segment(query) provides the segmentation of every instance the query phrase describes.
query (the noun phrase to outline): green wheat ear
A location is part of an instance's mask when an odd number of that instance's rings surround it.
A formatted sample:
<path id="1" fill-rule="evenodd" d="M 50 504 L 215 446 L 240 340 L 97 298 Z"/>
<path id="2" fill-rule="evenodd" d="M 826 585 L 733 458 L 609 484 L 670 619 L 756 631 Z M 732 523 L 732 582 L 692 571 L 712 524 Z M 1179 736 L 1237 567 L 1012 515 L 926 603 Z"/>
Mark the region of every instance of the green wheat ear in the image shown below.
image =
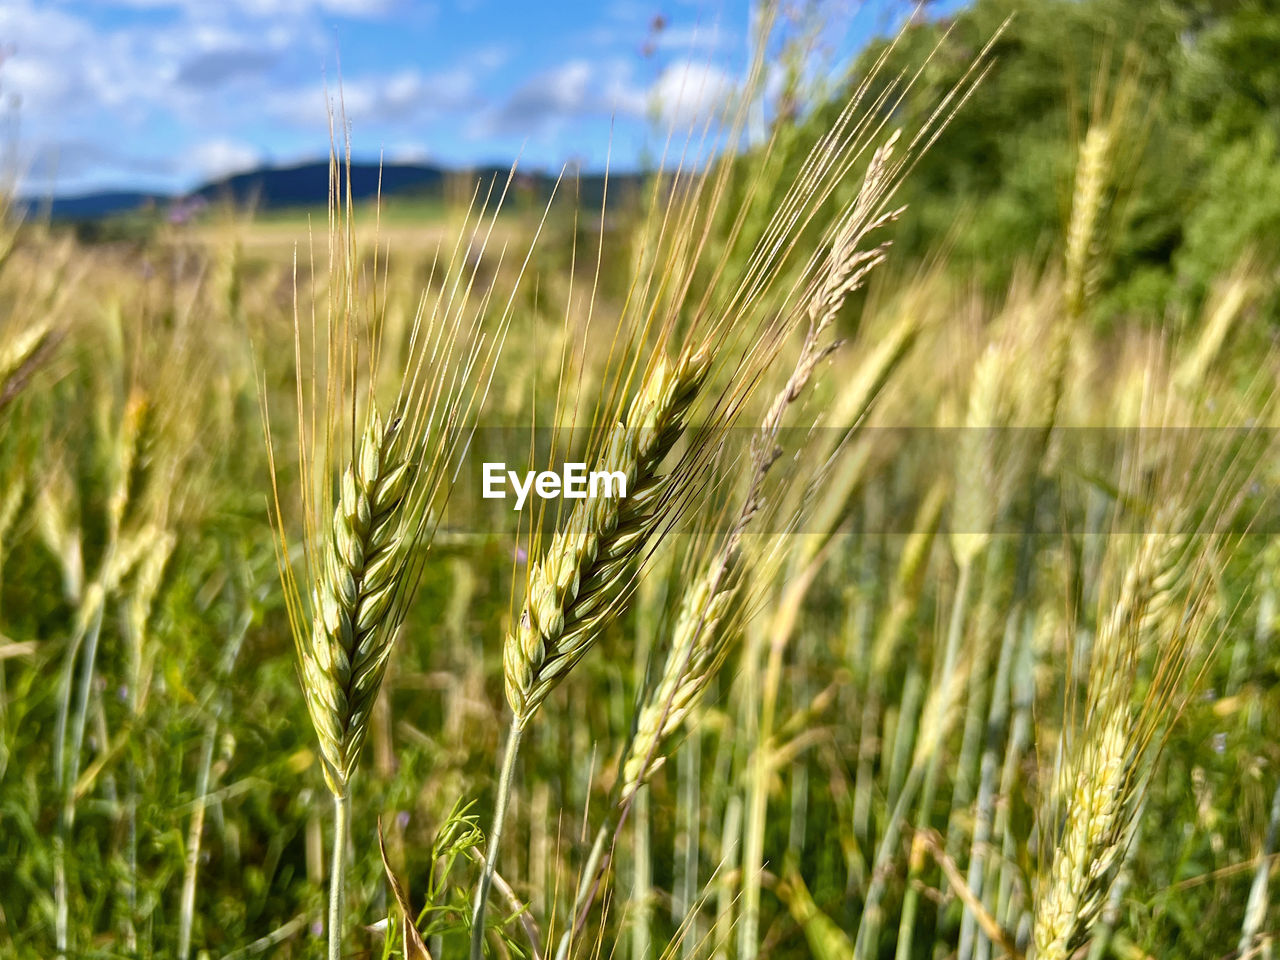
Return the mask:
<path id="1" fill-rule="evenodd" d="M 342 473 L 340 498 L 325 540 L 322 568 L 313 586 L 312 629 L 299 649 L 304 695 L 319 741 L 326 780 L 332 792 L 344 796 L 366 735 L 368 720 L 383 678 L 401 612 L 396 602 L 412 544 L 404 509 L 411 464 L 399 449 L 399 418 L 384 424 L 376 409 L 371 411 L 355 457 Z"/>
<path id="2" fill-rule="evenodd" d="M 658 469 L 684 429 L 686 416 L 707 376 L 711 356 L 701 351 L 687 354 L 675 364 L 662 360 L 647 377 L 623 420 L 610 431 L 598 469 L 626 475 L 626 498 L 601 498 L 578 503 L 563 530 L 557 532 L 541 560 L 530 570 L 525 603 L 517 630 L 508 636 L 504 648 L 506 695 L 518 727 L 523 728 L 552 689 L 589 650 L 606 626 L 622 613 L 633 566 L 643 554 L 651 534 L 664 520 L 661 502 L 670 478 Z"/>
<path id="3" fill-rule="evenodd" d="M 662 746 L 675 734 L 691 711 L 696 709 L 709 683 L 726 655 L 742 582 L 735 574 L 737 551 L 723 558 L 715 558 L 724 565 L 710 567 L 684 595 L 660 680 L 641 708 L 635 733 L 622 765 L 622 786 L 619 802 L 624 804 L 667 761 Z"/>

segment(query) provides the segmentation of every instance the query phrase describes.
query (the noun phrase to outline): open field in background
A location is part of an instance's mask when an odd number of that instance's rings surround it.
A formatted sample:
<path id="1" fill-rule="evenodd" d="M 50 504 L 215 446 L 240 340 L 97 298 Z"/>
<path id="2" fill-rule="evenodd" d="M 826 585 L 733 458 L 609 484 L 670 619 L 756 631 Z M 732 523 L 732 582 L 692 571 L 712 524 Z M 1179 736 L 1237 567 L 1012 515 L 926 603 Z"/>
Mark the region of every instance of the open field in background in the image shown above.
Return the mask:
<path id="1" fill-rule="evenodd" d="M 163 210 L 119 215 L 77 228 L 90 245 L 137 244 L 140 238 L 162 247 L 184 246 L 201 248 L 204 255 L 221 250 L 239 250 L 250 260 L 291 263 L 296 252 L 300 262 L 326 257 L 329 210 L 324 202 L 308 207 L 273 209 L 258 211 L 217 204 L 188 222 L 170 223 Z M 419 255 L 456 241 L 465 207 L 429 198 L 396 199 L 395 204 L 356 203 L 354 217 L 361 247 L 375 248 L 375 239 L 393 255 Z M 510 222 L 521 222 L 523 231 L 530 230 L 527 220 L 535 223 L 541 210 L 534 213 L 507 212 L 502 230 L 507 240 L 513 236 Z"/>
<path id="2" fill-rule="evenodd" d="M 311 211 L 282 211 L 260 220 L 256 218 L 248 222 L 202 223 L 183 231 L 180 241 L 208 249 L 239 249 L 247 259 L 270 263 L 291 263 L 296 253 L 300 261 L 309 261 L 313 254 L 319 264 L 327 257 L 328 214 L 324 208 Z M 390 256 L 421 258 L 457 240 L 459 219 L 436 206 L 415 210 L 413 215 L 401 213 L 379 224 L 370 211 L 358 216 L 357 243 L 365 248 L 384 247 Z M 528 228 L 505 224 L 496 236 L 508 242 L 528 232 Z"/>
<path id="3" fill-rule="evenodd" d="M 345 898 L 341 956 L 463 957 L 501 801 L 508 800 L 483 943 L 490 956 L 865 960 L 1272 957 L 1280 918 L 1273 881 L 1280 848 L 1280 476 L 1274 170 L 1280 101 L 1243 54 L 1275 24 L 1205 3 L 1158 3 L 1137 32 L 1129 4 L 978 2 L 947 37 L 929 23 L 907 32 L 877 73 L 871 49 L 852 76 L 869 79 L 849 144 L 831 145 L 856 82 L 818 103 L 794 76 L 770 139 L 689 183 L 663 176 L 601 215 L 564 190 L 544 219 L 525 202 L 489 219 L 457 198 L 386 203 L 375 249 L 373 209 L 357 203 L 352 232 L 329 235 L 325 206 L 306 212 L 206 213 L 189 223 L 136 222 L 91 244 L 64 225 L 0 220 L 0 957 L 324 957 L 336 875 Z M 532 500 L 515 526 L 509 502 L 480 500 L 473 442 L 526 470 L 532 446 L 626 471 L 634 498 L 611 505 Z M 927 155 L 911 142 L 957 83 L 970 97 Z M 929 64 L 899 104 L 893 77 Z M 1215 85 L 1220 109 L 1204 114 L 1201 87 Z M 1022 15 L 984 52 L 1011 6 Z"/>

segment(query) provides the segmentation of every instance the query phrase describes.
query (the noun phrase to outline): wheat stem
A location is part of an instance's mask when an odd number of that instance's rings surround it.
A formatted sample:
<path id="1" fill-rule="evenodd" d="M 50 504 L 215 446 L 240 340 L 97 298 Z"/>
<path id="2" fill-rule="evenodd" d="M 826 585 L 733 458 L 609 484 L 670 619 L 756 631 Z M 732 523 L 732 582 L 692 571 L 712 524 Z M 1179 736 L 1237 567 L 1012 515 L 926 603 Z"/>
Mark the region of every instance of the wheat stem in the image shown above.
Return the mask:
<path id="1" fill-rule="evenodd" d="M 209 799 L 215 745 L 226 702 L 221 698 L 214 702 L 211 716 L 205 729 L 196 783 L 195 799 L 187 839 L 187 849 L 181 893 L 177 952 L 178 960 L 188 960 L 195 909 L 195 901 L 203 838 L 203 830 Z M 232 669 L 245 640 L 251 621 L 251 614 L 246 612 L 238 622 L 219 668 L 215 682 L 222 684 Z"/>
<path id="2" fill-rule="evenodd" d="M 342 938 L 344 919 L 345 897 L 346 845 L 349 816 L 349 797 L 336 792 L 333 796 L 334 802 L 334 835 L 329 890 L 328 917 L 328 960 L 340 960 L 342 953 Z"/>
<path id="3" fill-rule="evenodd" d="M 100 592 L 95 591 L 90 595 L 93 600 L 92 613 L 86 613 L 81 621 L 84 625 L 78 632 L 70 650 L 72 661 L 83 639 L 84 649 L 75 713 L 71 722 L 70 751 L 57 771 L 63 795 L 57 829 L 55 848 L 55 927 L 58 956 L 63 958 L 69 948 L 69 890 L 66 861 L 66 845 L 75 820 L 78 780 L 93 674 L 102 622 L 105 600 Z M 71 676 L 72 670 L 63 675 L 66 682 L 66 704 L 71 700 Z"/>
<path id="4" fill-rule="evenodd" d="M 701 939 L 698 906 L 698 886 L 701 771 L 702 742 L 698 732 L 694 730 L 689 736 L 680 753 L 677 822 L 679 826 L 679 846 L 675 855 L 679 866 L 677 893 L 678 898 L 673 905 L 674 919 L 679 923 L 688 923 L 688 934 L 681 943 L 681 960 L 691 960 Z"/>
<path id="5" fill-rule="evenodd" d="M 472 918 L 471 941 L 470 953 L 471 960 L 483 960 L 484 922 L 488 897 L 493 881 L 513 779 L 515 765 L 523 730 L 514 716 L 509 730 L 498 781 L 492 828 L 485 863 L 477 893 Z"/>
<path id="6" fill-rule="evenodd" d="M 632 820 L 633 840 L 633 883 L 631 896 L 633 912 L 631 935 L 631 955 L 634 960 L 647 960 L 650 954 L 651 934 L 652 867 L 650 859 L 649 800 L 648 786 L 644 785 L 634 795 L 634 807 L 635 815 Z"/>
<path id="7" fill-rule="evenodd" d="M 738 867 L 742 829 L 743 804 L 739 793 L 733 792 L 727 801 L 723 818 L 720 842 L 719 880 L 716 903 L 716 917 L 713 933 L 713 960 L 728 960 L 731 954 L 731 944 L 734 922 L 733 906 L 735 901 L 734 882 Z"/>
<path id="8" fill-rule="evenodd" d="M 878 955 L 879 934 L 884 921 L 883 898 L 889 876 L 888 862 L 895 850 L 911 803 L 919 787 L 924 772 L 923 765 L 913 764 L 894 803 L 873 861 L 871 876 L 854 945 L 854 960 L 864 960 Z"/>
<path id="9" fill-rule="evenodd" d="M 1011 692 L 1010 683 L 1018 628 L 1022 611 L 1021 603 L 1016 601 L 1005 622 L 986 722 L 985 742 L 980 761 L 979 785 L 974 807 L 974 822 L 970 847 L 970 858 L 966 879 L 969 889 L 988 907 L 992 906 L 989 892 L 985 894 L 987 851 L 991 838 L 996 805 L 996 780 L 1000 746 L 1004 743 L 1009 724 Z M 962 918 L 957 960 L 971 960 L 976 942 L 981 935 L 974 915 L 967 910 Z"/>
<path id="10" fill-rule="evenodd" d="M 1252 949 L 1267 916 L 1269 876 L 1274 852 L 1280 839 L 1280 783 L 1278 783 L 1271 802 L 1269 818 L 1264 840 L 1259 854 L 1258 863 L 1247 900 L 1241 934 L 1237 949 L 1242 958 Z"/>
<path id="11" fill-rule="evenodd" d="M 593 845 L 583 868 L 569 923 L 557 946 L 555 960 L 567 960 L 574 939 L 586 920 L 586 912 L 593 901 L 606 861 L 606 850 L 609 839 L 613 834 L 615 829 L 611 821 L 606 821 L 597 832 Z"/>
<path id="12" fill-rule="evenodd" d="M 941 669 L 937 681 L 943 689 L 950 689 L 950 682 L 955 671 L 960 643 L 964 630 L 969 598 L 973 555 L 963 554 L 958 577 Z M 936 795 L 942 755 L 942 739 L 950 706 L 951 696 L 944 696 L 942 709 L 935 715 L 938 727 L 935 731 L 922 730 L 922 736 L 930 739 L 934 744 L 929 757 L 916 822 L 917 834 L 928 828 L 931 811 Z M 902 905 L 896 951 L 896 960 L 903 960 L 910 956 L 910 949 L 915 931 L 920 892 L 918 881 L 924 865 L 921 849 L 913 842 L 907 884 Z"/>

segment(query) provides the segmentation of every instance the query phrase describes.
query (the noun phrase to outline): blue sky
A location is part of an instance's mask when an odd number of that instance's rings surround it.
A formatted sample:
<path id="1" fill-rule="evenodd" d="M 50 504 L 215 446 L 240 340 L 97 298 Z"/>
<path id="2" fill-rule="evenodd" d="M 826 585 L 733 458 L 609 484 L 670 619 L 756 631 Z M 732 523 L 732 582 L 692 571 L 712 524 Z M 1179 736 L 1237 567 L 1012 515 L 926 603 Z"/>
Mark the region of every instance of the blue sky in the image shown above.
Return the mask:
<path id="1" fill-rule="evenodd" d="M 109 188 L 184 190 L 206 179 L 265 163 L 286 164 L 325 155 L 328 145 L 325 90 L 341 81 L 356 156 L 460 165 L 522 161 L 551 170 L 570 160 L 598 170 L 612 144 L 614 165 L 634 168 L 661 146 L 662 132 L 671 121 L 686 123 L 722 100 L 740 78 L 746 61 L 749 14 L 747 0 L 574 0 L 535 3 L 508 0 L 3 0 L 0 4 L 0 101 L 6 166 L 18 170 L 22 193 L 70 193 Z M 874 33 L 884 32 L 903 7 L 892 0 L 815 0 L 828 26 L 810 61 L 814 72 L 830 71 Z"/>

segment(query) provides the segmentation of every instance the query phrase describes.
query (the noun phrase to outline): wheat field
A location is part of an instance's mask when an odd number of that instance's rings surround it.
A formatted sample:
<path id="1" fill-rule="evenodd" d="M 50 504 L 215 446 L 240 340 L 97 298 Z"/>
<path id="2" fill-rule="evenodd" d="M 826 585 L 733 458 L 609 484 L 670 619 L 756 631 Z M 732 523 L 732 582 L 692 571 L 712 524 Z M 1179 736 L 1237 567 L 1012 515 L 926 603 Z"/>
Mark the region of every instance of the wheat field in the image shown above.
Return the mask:
<path id="1" fill-rule="evenodd" d="M 418 229 L 344 197 L 344 146 L 334 148 L 327 215 L 259 225 L 250 211 L 214 210 L 201 225 L 155 224 L 144 239 L 91 240 L 8 204 L 0 214 L 0 956 L 19 958 L 569 957 L 868 960 L 1272 957 L 1279 918 L 1270 883 L 1280 840 L 1280 578 L 1274 269 L 1256 250 L 1223 267 L 1181 314 L 1114 306 L 1116 236 L 1143 121 L 1131 67 L 1097 77 L 1061 164 L 1063 211 L 1044 244 L 1015 258 L 996 289 L 955 266 L 966 220 L 928 237 L 927 257 L 898 251 L 904 231 L 924 231 L 908 190 L 915 174 L 944 167 L 1006 41 L 998 22 L 939 88 L 924 69 L 954 50 L 899 48 L 920 70 L 902 72 L 892 59 L 756 136 L 746 94 L 705 130 L 675 130 L 674 161 L 604 209 L 585 208 L 569 175 L 545 204 L 504 203 L 509 181 L 490 177 Z M 577 463 L 619 479 L 626 495 L 544 496 L 542 478 L 522 505 L 482 494 L 485 462 L 523 474 Z"/>

